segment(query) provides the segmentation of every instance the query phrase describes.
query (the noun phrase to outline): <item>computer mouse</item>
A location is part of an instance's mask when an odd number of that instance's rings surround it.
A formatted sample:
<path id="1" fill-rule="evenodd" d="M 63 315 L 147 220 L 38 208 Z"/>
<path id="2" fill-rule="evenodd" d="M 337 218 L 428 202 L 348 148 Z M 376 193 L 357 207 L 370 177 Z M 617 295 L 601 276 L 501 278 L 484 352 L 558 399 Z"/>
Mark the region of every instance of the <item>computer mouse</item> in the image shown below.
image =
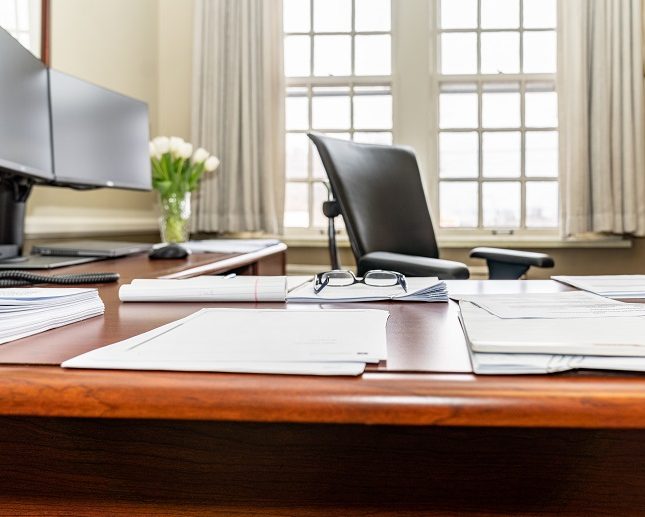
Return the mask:
<path id="1" fill-rule="evenodd" d="M 149 254 L 149 259 L 185 259 L 191 252 L 179 244 L 169 244 L 155 249 L 153 249 Z"/>

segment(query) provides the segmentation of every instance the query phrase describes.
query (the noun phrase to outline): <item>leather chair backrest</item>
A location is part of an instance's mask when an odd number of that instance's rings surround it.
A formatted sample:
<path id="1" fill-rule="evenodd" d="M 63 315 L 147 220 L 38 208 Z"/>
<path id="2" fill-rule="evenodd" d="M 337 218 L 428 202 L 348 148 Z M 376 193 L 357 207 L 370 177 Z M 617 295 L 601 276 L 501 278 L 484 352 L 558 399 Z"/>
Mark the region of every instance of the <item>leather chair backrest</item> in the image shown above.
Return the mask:
<path id="1" fill-rule="evenodd" d="M 316 134 L 308 134 L 317 148 L 330 181 L 333 193 L 341 208 L 354 254 L 357 260 L 365 254 L 374 251 L 382 251 L 438 258 L 438 249 L 415 155 L 409 148 L 394 146 L 355 143 Z"/>

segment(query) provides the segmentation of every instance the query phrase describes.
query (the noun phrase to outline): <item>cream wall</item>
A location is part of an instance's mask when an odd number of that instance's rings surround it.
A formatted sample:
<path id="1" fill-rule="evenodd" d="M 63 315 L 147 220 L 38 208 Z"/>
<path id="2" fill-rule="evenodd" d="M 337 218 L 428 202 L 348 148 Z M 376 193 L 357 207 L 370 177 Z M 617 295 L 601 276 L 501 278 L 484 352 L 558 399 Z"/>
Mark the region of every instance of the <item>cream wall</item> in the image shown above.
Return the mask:
<path id="1" fill-rule="evenodd" d="M 151 136 L 163 133 L 190 137 L 190 109 L 193 0 L 51 0 L 51 39 L 52 67 L 147 102 L 149 106 Z M 84 233 L 97 234 L 153 231 L 157 229 L 154 193 L 108 189 L 80 192 L 62 188 L 36 187 L 28 203 L 26 228 L 28 236 L 52 236 Z"/>
<path id="2" fill-rule="evenodd" d="M 186 139 L 190 139 L 191 127 L 192 69 L 194 0 L 158 0 L 159 15 L 158 36 L 158 49 L 159 53 L 158 68 L 158 134 L 176 135 Z"/>

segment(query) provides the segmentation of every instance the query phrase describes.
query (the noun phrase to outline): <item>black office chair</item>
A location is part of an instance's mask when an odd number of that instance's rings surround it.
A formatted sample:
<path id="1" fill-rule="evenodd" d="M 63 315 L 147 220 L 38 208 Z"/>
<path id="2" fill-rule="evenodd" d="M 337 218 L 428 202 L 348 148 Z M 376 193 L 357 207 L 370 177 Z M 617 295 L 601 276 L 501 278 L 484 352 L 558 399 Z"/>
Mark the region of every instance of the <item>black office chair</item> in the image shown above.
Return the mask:
<path id="1" fill-rule="evenodd" d="M 317 148 L 329 179 L 334 200 L 323 203 L 323 211 L 329 219 L 329 238 L 332 269 L 340 268 L 335 242 L 334 217 L 343 215 L 359 275 L 371 269 L 393 270 L 411 276 L 437 276 L 443 279 L 465 279 L 469 277 L 468 267 L 463 263 L 439 259 L 439 252 L 416 158 L 412 150 L 404 147 L 354 143 L 309 132 L 309 137 Z M 493 248 L 474 248 L 469 256 L 486 259 L 489 270 L 489 279 L 515 279 L 520 277 L 532 266 L 553 268 L 554 260 L 546 254 Z"/>

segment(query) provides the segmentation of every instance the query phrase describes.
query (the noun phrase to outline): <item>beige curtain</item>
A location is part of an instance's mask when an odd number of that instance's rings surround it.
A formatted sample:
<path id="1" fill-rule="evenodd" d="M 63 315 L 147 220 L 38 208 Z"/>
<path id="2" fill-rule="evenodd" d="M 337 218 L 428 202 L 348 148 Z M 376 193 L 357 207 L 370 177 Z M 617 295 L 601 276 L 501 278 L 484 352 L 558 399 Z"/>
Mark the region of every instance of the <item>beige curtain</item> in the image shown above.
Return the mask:
<path id="1" fill-rule="evenodd" d="M 220 158 L 221 164 L 217 174 L 205 178 L 195 198 L 193 231 L 216 232 L 263 231 L 273 233 L 281 232 L 284 200 L 284 95 L 282 29 L 282 0 L 197 0 L 196 5 L 196 29 L 193 74 L 193 119 L 192 138 L 194 143 L 207 149 Z"/>
<path id="2" fill-rule="evenodd" d="M 603 232 L 645 236 L 645 114 L 643 109 L 642 22 L 641 0 L 560 0 L 559 5 L 559 63 L 561 207 L 564 234 L 568 236 L 589 232 Z"/>

